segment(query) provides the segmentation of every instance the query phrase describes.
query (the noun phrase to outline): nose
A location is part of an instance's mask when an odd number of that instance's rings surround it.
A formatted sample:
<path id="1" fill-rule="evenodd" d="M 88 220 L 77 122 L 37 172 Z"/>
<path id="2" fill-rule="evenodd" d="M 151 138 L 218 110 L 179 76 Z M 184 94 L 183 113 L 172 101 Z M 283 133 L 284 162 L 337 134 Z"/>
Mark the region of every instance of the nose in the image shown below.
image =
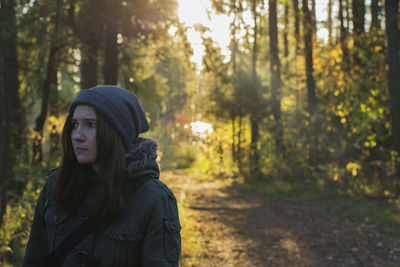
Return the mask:
<path id="1" fill-rule="evenodd" d="M 84 139 L 84 135 L 81 129 L 80 130 L 80 126 L 77 127 L 77 128 L 73 130 L 72 135 L 72 139 L 75 141 L 83 141 Z"/>

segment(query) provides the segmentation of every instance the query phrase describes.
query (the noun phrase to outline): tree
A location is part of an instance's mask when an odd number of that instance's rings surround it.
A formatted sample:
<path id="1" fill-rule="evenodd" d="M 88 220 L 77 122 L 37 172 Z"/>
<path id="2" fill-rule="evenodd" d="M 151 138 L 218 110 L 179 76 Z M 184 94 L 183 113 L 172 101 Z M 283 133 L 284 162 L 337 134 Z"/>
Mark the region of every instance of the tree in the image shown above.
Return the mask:
<path id="1" fill-rule="evenodd" d="M 285 68 L 285 72 L 288 72 L 289 66 L 288 58 L 289 56 L 289 42 L 288 38 L 289 30 L 289 3 L 287 0 L 284 4 L 284 29 L 283 36 L 284 50 Z"/>
<path id="2" fill-rule="evenodd" d="M 303 0 L 303 12 L 304 20 L 303 18 L 304 31 L 303 35 L 304 43 L 304 47 L 306 70 L 306 76 L 307 98 L 307 109 L 309 121 L 309 135 L 310 153 L 309 155 L 310 165 L 315 167 L 317 163 L 316 161 L 318 144 L 317 143 L 317 130 L 316 128 L 317 124 L 316 117 L 317 98 L 315 93 L 316 85 L 313 72 L 314 72 L 313 57 L 313 18 L 308 6 L 308 0 Z"/>
<path id="3" fill-rule="evenodd" d="M 119 53 L 118 49 L 119 47 L 117 38 L 118 34 L 118 11 L 122 10 L 119 1 L 106 1 L 103 10 L 106 15 L 107 19 L 104 24 L 104 36 L 105 48 L 104 73 L 104 84 L 116 85 L 118 81 L 118 57 Z"/>
<path id="4" fill-rule="evenodd" d="M 332 12 L 333 0 L 329 0 L 328 3 L 328 17 L 327 21 L 328 33 L 328 41 L 329 45 L 333 46 L 333 27 Z"/>
<path id="5" fill-rule="evenodd" d="M 399 74 L 400 72 L 399 49 L 399 38 L 398 15 L 399 4 L 397 0 L 389 1 L 391 0 L 385 1 L 386 23 L 387 49 L 387 62 L 389 67 L 388 71 L 390 100 L 390 111 L 392 122 L 392 148 L 400 154 L 400 78 Z M 400 167 L 397 163 L 397 180 L 400 174 Z M 400 186 L 397 181 L 397 194 L 400 195 Z"/>
<path id="6" fill-rule="evenodd" d="M 355 36 L 355 38 L 358 37 L 365 32 L 365 1 L 363 0 L 352 0 L 353 28 Z"/>
<path id="7" fill-rule="evenodd" d="M 339 11 L 340 31 L 340 45 L 342 52 L 343 57 L 342 64 L 342 69 L 346 72 L 347 72 L 350 66 L 348 46 L 348 31 L 346 27 L 345 26 L 345 19 L 343 14 L 344 12 L 343 0 L 339 0 Z M 347 6 L 347 2 L 346 0 L 346 4 Z"/>
<path id="8" fill-rule="evenodd" d="M 292 0 L 294 16 L 295 20 L 294 34 L 296 42 L 296 47 L 295 51 L 296 55 L 297 55 L 300 49 L 299 41 L 300 39 L 300 14 L 298 0 Z"/>
<path id="9" fill-rule="evenodd" d="M 272 108 L 272 112 L 274 116 L 275 127 L 274 132 L 277 149 L 279 153 L 284 154 L 285 150 L 283 140 L 283 128 L 281 118 L 281 87 L 282 85 L 280 69 L 280 63 L 278 45 L 278 39 L 277 16 L 277 0 L 269 0 L 269 24 L 270 46 L 270 68 L 271 74 L 270 85 L 272 94 L 271 101 Z"/>
<path id="10" fill-rule="evenodd" d="M 373 29 L 377 30 L 381 29 L 380 12 L 381 14 L 381 0 L 371 0 L 371 29 Z"/>
<path id="11" fill-rule="evenodd" d="M 250 112 L 251 134 L 251 172 L 254 174 L 258 174 L 260 169 L 259 166 L 259 155 L 258 146 L 260 134 L 260 122 L 261 112 L 260 93 L 258 77 L 256 68 L 257 64 L 257 58 L 258 48 L 257 43 L 259 31 L 257 6 L 258 2 L 257 0 L 252 0 L 251 7 L 254 23 L 253 47 L 252 48 L 252 62 L 251 66 L 252 80 L 252 84 L 250 90 L 250 97 L 252 100 L 253 105 Z"/>
<path id="12" fill-rule="evenodd" d="M 61 15 L 62 11 L 61 1 L 57 0 L 56 12 L 52 19 L 54 24 L 54 29 L 52 35 L 51 43 L 49 52 L 46 70 L 46 76 L 43 83 L 42 90 L 42 95 L 41 110 L 39 116 L 36 118 L 34 131 L 36 131 L 36 135 L 33 142 L 33 151 L 34 161 L 38 162 L 42 162 L 43 158 L 42 147 L 43 133 L 43 129 L 48 113 L 49 102 L 52 86 L 53 88 L 57 86 L 56 74 L 58 67 L 58 60 L 57 58 L 60 51 L 60 40 L 59 36 Z"/>
<path id="13" fill-rule="evenodd" d="M 363 48 L 363 39 L 365 31 L 365 5 L 364 0 L 352 0 L 352 13 L 353 31 L 354 47 L 355 47 L 353 55 L 354 61 L 355 66 L 356 64 L 356 74 L 358 73 L 357 69 L 361 67 L 362 63 L 362 60 L 361 53 L 364 49 Z"/>
<path id="14" fill-rule="evenodd" d="M 101 43 L 103 31 L 103 18 L 100 14 L 100 6 L 103 1 L 95 0 L 88 0 L 81 7 L 80 18 L 82 18 L 82 22 L 77 24 L 83 26 L 77 27 L 77 33 L 82 43 L 82 47 L 81 52 L 82 56 L 81 69 L 81 88 L 85 89 L 96 86 L 98 83 L 98 68 L 99 63 L 98 59 L 98 55 Z"/>
<path id="15" fill-rule="evenodd" d="M 0 225 L 2 224 L 8 199 L 8 189 L 13 176 L 12 164 L 14 155 L 11 150 L 12 146 L 11 141 L 15 141 L 12 137 L 15 127 L 16 122 L 12 120 L 16 113 L 20 111 L 18 107 L 19 103 L 18 96 L 19 85 L 18 76 L 17 49 L 16 13 L 15 12 L 16 0 L 5 1 L 0 11 L 0 191 L 1 195 L 0 204 Z"/>

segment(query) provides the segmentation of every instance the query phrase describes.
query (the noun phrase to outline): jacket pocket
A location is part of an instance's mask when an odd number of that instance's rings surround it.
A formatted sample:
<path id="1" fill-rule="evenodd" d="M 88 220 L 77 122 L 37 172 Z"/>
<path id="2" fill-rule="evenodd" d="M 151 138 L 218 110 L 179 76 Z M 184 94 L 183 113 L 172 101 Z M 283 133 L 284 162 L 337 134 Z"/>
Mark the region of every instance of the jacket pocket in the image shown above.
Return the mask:
<path id="1" fill-rule="evenodd" d="M 141 246 L 144 236 L 144 232 L 139 228 L 127 228 L 129 227 L 121 228 L 112 228 L 106 231 L 106 235 L 113 241 L 109 243 L 112 246 L 109 251 L 113 251 L 113 265 L 124 266 L 131 266 L 136 264 L 139 262 L 141 253 Z"/>
<path id="2" fill-rule="evenodd" d="M 176 217 L 172 218 L 164 219 L 165 237 L 164 235 L 165 247 L 165 253 L 168 260 L 172 262 L 178 262 L 181 252 L 181 235 L 180 237 L 181 226 L 178 217 Z"/>

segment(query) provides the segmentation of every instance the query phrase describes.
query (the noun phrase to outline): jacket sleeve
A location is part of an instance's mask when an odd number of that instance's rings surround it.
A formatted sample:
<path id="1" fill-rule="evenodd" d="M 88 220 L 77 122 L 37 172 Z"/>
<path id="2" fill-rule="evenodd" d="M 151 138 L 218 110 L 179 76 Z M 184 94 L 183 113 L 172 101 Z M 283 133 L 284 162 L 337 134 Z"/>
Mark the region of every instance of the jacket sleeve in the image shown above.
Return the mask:
<path id="1" fill-rule="evenodd" d="M 48 194 L 48 180 L 43 188 L 41 192 L 36 206 L 32 225 L 29 239 L 27 245 L 23 262 L 23 267 L 46 266 L 46 257 L 48 253 L 48 241 L 45 221 L 44 220 L 44 214 L 45 208 L 47 204 Z"/>
<path id="2" fill-rule="evenodd" d="M 142 258 L 142 266 L 147 267 L 151 266 L 164 267 L 177 267 L 181 252 L 181 237 L 180 232 L 181 228 L 179 220 L 177 204 L 176 200 L 172 192 L 166 187 L 167 193 L 157 200 L 155 205 L 152 211 L 150 220 L 143 243 Z"/>

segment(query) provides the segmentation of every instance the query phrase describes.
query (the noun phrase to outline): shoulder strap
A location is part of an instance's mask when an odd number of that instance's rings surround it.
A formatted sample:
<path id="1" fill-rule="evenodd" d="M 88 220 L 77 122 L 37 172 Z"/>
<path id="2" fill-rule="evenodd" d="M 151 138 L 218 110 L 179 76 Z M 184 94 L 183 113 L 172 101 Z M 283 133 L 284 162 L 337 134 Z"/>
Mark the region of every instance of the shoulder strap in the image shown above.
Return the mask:
<path id="1" fill-rule="evenodd" d="M 56 267 L 61 266 L 63 263 L 65 258 L 71 250 L 73 248 L 81 242 L 87 236 L 95 230 L 86 218 L 58 247 L 51 251 L 48 255 L 48 259 L 47 259 L 49 266 Z M 136 178 L 132 184 L 131 183 L 130 192 L 132 193 L 136 192 L 145 182 L 153 178 L 145 175 L 140 177 Z"/>
<path id="2" fill-rule="evenodd" d="M 75 230 L 75 231 L 70 234 L 58 247 L 51 251 L 48 255 L 48 263 L 52 266 L 60 266 L 62 265 L 65 258 L 73 247 L 74 247 L 78 244 L 87 236 L 92 232 L 94 231 L 93 227 L 90 224 L 86 218 Z"/>

